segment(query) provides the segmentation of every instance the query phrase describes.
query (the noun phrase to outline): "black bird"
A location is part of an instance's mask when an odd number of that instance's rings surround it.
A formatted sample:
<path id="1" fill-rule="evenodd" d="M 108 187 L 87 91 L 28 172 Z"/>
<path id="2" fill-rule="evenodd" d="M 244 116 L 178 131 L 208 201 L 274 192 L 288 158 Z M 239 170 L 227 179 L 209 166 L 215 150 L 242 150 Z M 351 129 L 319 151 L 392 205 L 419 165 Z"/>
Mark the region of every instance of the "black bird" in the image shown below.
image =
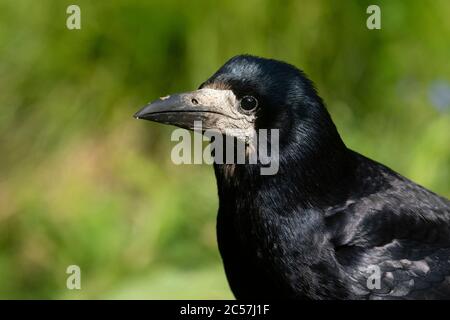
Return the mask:
<path id="1" fill-rule="evenodd" d="M 162 98 L 143 108 L 135 117 L 192 129 L 194 120 L 202 120 L 204 129 L 214 128 L 223 132 L 225 125 L 236 128 L 279 129 L 279 169 L 275 175 L 260 175 L 261 164 L 214 164 L 219 200 L 217 223 L 218 243 L 228 281 L 236 298 L 317 299 L 450 299 L 450 201 L 418 185 L 390 169 L 347 148 L 343 142 L 312 82 L 297 68 L 284 62 L 247 55 L 240 55 L 231 59 L 195 91 Z"/>

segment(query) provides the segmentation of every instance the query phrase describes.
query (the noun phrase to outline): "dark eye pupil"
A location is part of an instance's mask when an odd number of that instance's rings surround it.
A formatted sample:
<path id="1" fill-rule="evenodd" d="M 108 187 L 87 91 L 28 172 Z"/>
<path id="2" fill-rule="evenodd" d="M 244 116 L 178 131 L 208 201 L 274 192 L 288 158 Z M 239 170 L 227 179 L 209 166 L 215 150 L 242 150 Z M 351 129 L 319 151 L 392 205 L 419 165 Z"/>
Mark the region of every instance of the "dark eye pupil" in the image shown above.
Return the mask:
<path id="1" fill-rule="evenodd" d="M 257 101 L 254 97 L 250 96 L 246 96 L 242 98 L 241 103 L 241 107 L 242 109 L 247 111 L 255 109 L 257 106 Z"/>

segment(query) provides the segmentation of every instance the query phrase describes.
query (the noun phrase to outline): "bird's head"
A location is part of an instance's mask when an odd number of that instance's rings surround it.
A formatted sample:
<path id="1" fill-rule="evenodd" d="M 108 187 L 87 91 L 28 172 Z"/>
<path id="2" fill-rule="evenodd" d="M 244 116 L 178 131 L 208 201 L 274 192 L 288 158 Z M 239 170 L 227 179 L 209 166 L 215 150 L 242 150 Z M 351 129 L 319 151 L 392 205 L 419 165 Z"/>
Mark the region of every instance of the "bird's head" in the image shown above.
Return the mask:
<path id="1" fill-rule="evenodd" d="M 229 60 L 214 74 L 194 91 L 166 96 L 150 103 L 135 114 L 136 118 L 149 120 L 172 125 L 188 129 L 194 129 L 194 122 L 201 121 L 203 130 L 210 129 L 217 130 L 224 134 L 235 134 L 232 129 L 239 129 L 238 132 L 255 131 L 262 129 L 279 129 L 279 142 L 281 147 L 288 145 L 301 145 L 305 148 L 313 149 L 321 147 L 317 143 L 326 140 L 341 140 L 326 110 L 311 81 L 297 68 L 289 64 L 275 60 L 246 55 L 239 55 Z"/>

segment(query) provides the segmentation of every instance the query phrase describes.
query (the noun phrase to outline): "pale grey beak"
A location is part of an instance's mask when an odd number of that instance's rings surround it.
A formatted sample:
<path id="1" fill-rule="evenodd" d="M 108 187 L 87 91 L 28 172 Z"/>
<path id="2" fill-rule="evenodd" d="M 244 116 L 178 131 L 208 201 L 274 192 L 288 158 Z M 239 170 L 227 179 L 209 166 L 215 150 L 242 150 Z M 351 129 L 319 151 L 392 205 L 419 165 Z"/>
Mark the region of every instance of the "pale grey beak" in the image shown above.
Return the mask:
<path id="1" fill-rule="evenodd" d="M 227 124 L 231 126 L 236 126 L 235 122 L 242 119 L 242 115 L 237 111 L 236 104 L 236 98 L 231 90 L 201 89 L 191 92 L 176 94 L 161 98 L 148 104 L 134 115 L 135 118 L 149 120 L 192 130 L 194 129 L 194 122 L 201 121 L 203 129 L 219 129 Z"/>

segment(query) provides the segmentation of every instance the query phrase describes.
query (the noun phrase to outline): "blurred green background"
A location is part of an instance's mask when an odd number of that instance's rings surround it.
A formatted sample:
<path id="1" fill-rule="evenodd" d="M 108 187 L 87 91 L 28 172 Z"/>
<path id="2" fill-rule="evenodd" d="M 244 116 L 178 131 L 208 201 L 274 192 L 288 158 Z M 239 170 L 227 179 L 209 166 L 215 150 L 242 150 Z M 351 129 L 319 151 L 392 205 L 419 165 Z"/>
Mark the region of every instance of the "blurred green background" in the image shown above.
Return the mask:
<path id="1" fill-rule="evenodd" d="M 174 165 L 170 160 L 172 128 L 133 119 L 132 114 L 148 101 L 169 93 L 194 89 L 234 54 L 247 53 L 284 60 L 301 68 L 314 80 L 348 146 L 387 165 L 432 190 L 445 196 L 450 197 L 450 18 L 450 1 L 227 1 L 124 1 L 0 0 L 0 298 L 233 298 L 226 282 L 215 239 L 217 200 L 213 169 L 206 165 Z M 80 265 L 82 273 L 82 290 L 66 290 L 66 267 L 72 264 Z M 370 3 L 381 6 L 382 30 L 366 29 L 366 8 Z M 66 7 L 71 4 L 80 5 L 82 30 L 66 29 Z"/>

